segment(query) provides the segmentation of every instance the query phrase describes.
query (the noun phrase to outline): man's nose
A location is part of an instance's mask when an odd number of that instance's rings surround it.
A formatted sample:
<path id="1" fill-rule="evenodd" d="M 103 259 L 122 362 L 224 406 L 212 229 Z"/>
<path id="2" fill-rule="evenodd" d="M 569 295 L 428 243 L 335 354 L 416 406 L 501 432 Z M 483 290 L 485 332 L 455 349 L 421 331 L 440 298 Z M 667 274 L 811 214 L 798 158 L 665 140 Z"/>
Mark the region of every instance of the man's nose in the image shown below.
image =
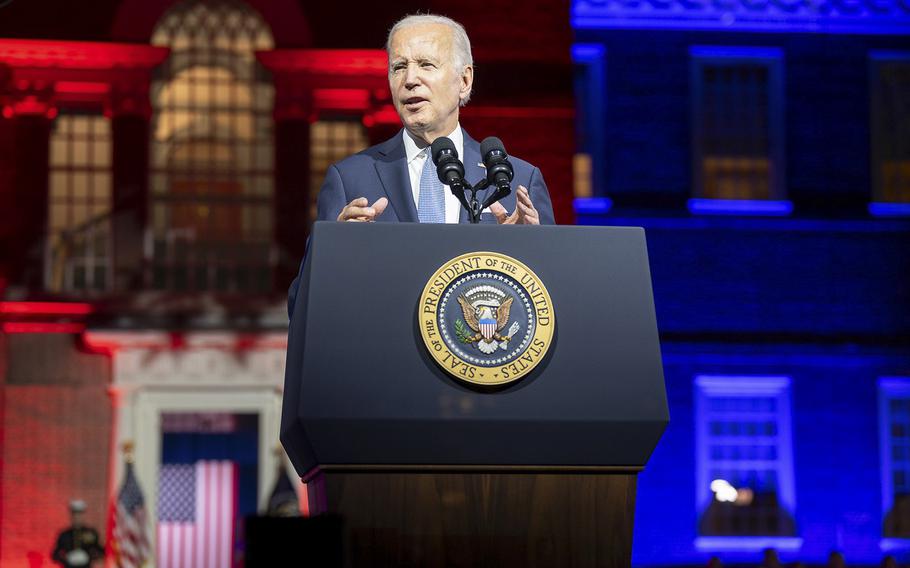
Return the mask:
<path id="1" fill-rule="evenodd" d="M 418 86 L 420 82 L 419 77 L 419 67 L 415 64 L 409 64 L 405 72 L 405 87 L 410 89 Z"/>

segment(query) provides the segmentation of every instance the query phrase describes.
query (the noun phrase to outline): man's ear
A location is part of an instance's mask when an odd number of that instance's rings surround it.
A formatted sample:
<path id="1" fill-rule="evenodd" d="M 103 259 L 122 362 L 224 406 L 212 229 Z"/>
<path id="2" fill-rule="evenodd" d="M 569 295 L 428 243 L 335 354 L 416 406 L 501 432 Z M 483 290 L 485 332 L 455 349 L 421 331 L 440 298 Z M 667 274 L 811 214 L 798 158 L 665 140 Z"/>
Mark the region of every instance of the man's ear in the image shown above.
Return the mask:
<path id="1" fill-rule="evenodd" d="M 469 65 L 464 67 L 461 77 L 462 85 L 461 83 L 460 98 L 462 100 L 468 97 L 472 91 L 474 72 L 473 66 Z"/>

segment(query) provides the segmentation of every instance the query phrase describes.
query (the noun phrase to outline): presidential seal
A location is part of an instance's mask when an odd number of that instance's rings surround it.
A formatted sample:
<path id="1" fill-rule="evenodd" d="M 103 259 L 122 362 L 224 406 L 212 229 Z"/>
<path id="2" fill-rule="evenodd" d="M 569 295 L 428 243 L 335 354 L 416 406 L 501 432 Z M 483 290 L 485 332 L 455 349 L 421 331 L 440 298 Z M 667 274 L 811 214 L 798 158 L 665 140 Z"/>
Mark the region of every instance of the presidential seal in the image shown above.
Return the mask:
<path id="1" fill-rule="evenodd" d="M 551 299 L 544 285 L 532 270 L 514 258 L 495 252 L 475 252 L 462 255 L 445 263 L 430 278 L 421 295 L 418 313 L 418 322 L 423 340 L 431 356 L 444 370 L 456 378 L 476 385 L 497 386 L 513 382 L 525 376 L 540 363 L 552 343 L 555 321 Z"/>

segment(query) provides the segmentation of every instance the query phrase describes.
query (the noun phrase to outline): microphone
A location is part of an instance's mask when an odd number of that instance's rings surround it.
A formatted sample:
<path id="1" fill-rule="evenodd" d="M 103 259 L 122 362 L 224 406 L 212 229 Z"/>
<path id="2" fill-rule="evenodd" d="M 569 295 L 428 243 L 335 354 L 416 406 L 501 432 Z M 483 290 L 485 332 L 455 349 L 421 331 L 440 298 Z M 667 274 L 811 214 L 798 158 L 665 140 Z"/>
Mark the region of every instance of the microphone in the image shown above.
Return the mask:
<path id="1" fill-rule="evenodd" d="M 433 161 L 437 168 L 437 174 L 440 181 L 444 184 L 449 186 L 453 191 L 457 190 L 464 191 L 464 167 L 458 156 L 454 143 L 448 137 L 439 137 L 431 144 L 431 154 Z"/>
<path id="2" fill-rule="evenodd" d="M 465 194 L 464 166 L 458 157 L 458 153 L 453 142 L 447 137 L 439 137 L 431 145 L 430 154 L 437 169 L 437 176 L 442 183 L 449 186 L 461 205 L 470 213 L 472 209 Z"/>
<path id="3" fill-rule="evenodd" d="M 495 190 L 485 200 L 482 207 L 485 209 L 511 193 L 511 182 L 514 176 L 514 171 L 501 140 L 495 137 L 486 137 L 481 144 L 481 154 L 486 170 L 488 184 L 494 186 Z"/>
<path id="4" fill-rule="evenodd" d="M 513 179 L 514 173 L 512 165 L 508 160 L 508 155 L 501 140 L 496 137 L 486 137 L 481 144 L 481 154 L 486 170 L 488 184 L 498 188 L 502 188 L 510 190 L 510 183 Z"/>

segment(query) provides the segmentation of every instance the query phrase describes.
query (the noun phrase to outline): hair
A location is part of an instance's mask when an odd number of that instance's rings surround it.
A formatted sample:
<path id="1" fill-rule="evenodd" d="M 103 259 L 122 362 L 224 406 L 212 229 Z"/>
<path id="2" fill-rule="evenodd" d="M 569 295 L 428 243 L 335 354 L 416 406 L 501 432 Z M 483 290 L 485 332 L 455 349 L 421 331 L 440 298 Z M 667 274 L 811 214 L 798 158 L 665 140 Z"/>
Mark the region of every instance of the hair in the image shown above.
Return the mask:
<path id="1" fill-rule="evenodd" d="M 394 34 L 405 27 L 427 24 L 440 24 L 449 27 L 452 33 L 453 41 L 453 62 L 460 74 L 469 66 L 473 67 L 473 60 L 470 41 L 464 27 L 459 23 L 445 16 L 429 13 L 408 15 L 397 21 L 389 31 L 385 48 L 388 56 L 391 52 L 391 41 Z M 460 106 L 466 105 L 470 98 L 470 92 L 460 102 Z"/>

